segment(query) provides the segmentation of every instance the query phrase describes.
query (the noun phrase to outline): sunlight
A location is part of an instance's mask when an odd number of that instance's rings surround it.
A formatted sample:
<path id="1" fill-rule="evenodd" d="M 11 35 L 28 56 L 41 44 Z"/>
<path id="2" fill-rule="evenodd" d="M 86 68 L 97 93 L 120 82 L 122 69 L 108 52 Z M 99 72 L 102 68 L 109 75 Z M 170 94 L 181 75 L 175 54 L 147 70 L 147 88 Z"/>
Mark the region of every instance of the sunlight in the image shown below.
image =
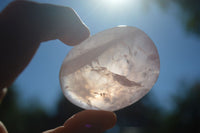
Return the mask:
<path id="1" fill-rule="evenodd" d="M 142 1 L 140 0 L 100 0 L 98 1 L 102 4 L 101 5 L 105 10 L 105 12 L 110 13 L 128 13 L 132 12 L 129 10 L 135 11 L 139 8 L 141 7 Z"/>
<path id="2" fill-rule="evenodd" d="M 106 3 L 112 6 L 116 6 L 126 3 L 127 0 L 104 0 Z"/>
<path id="3" fill-rule="evenodd" d="M 101 1 L 103 5 L 107 6 L 109 8 L 113 8 L 111 9 L 115 8 L 124 7 L 129 5 L 131 1 L 132 0 L 103 0 Z"/>

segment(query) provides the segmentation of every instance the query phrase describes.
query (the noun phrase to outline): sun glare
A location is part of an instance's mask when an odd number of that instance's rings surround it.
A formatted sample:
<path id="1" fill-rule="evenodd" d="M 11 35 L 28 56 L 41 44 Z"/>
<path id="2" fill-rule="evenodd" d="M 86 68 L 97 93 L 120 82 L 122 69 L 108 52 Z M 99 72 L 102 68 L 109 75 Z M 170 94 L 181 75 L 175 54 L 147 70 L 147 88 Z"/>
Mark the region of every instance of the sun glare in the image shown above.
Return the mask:
<path id="1" fill-rule="evenodd" d="M 109 8 L 113 8 L 111 9 L 115 8 L 118 8 L 128 6 L 130 4 L 131 0 L 103 0 L 101 1 L 103 5 Z"/>
<path id="2" fill-rule="evenodd" d="M 113 6 L 124 4 L 126 1 L 127 0 L 105 0 L 107 3 Z"/>

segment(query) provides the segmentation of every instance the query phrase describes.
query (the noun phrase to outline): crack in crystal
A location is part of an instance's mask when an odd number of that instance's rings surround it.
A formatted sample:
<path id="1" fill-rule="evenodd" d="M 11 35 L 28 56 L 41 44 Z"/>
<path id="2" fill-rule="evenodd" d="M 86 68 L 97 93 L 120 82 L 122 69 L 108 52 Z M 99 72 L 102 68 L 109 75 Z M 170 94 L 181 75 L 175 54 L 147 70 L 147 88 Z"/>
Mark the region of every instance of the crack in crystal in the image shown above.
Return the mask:
<path id="1" fill-rule="evenodd" d="M 141 84 L 139 83 L 134 82 L 136 81 L 132 81 L 128 79 L 124 76 L 112 73 L 114 74 L 112 75 L 115 80 L 122 85 L 129 87 L 131 87 L 136 86 L 141 87 Z"/>
<path id="2" fill-rule="evenodd" d="M 124 76 L 117 74 L 114 73 L 110 71 L 105 67 L 97 67 L 99 68 L 95 67 L 92 67 L 91 71 L 92 70 L 93 71 L 102 72 L 106 75 L 112 75 L 113 79 L 122 85 L 126 86 L 127 87 L 131 87 L 136 86 L 141 87 L 141 84 L 134 81 L 132 81 L 128 79 Z"/>

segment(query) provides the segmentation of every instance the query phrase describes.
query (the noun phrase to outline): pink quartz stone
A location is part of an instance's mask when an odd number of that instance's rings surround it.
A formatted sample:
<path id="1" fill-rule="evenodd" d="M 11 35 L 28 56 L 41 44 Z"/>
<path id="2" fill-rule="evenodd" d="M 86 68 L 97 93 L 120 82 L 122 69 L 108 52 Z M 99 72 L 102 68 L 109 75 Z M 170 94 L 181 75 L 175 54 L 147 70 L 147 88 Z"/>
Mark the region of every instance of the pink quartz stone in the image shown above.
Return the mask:
<path id="1" fill-rule="evenodd" d="M 121 27 L 117 27 L 106 30 L 90 37 L 84 41 L 79 45 L 75 46 L 68 54 L 63 63 L 60 72 L 60 79 L 61 87 L 66 98 L 74 104 L 82 108 L 87 109 L 105 110 L 110 111 L 115 111 L 121 109 L 130 105 L 134 103 L 143 97 L 152 87 L 155 83 L 158 77 L 160 69 L 160 64 L 158 52 L 153 42 L 144 32 L 137 28 L 126 26 Z"/>

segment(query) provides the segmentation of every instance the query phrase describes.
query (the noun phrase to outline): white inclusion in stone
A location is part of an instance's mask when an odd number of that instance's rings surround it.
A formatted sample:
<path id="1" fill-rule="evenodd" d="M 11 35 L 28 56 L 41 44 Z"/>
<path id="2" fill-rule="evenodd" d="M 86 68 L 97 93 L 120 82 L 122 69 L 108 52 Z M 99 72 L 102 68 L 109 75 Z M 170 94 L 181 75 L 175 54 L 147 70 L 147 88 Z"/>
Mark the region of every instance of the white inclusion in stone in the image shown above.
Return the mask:
<path id="1" fill-rule="evenodd" d="M 68 54 L 63 63 L 60 72 L 60 79 L 61 87 L 67 99 L 76 105 L 85 109 L 94 109 L 111 111 L 115 111 L 121 109 L 130 105 L 134 103 L 143 97 L 152 87 L 155 83 L 158 77 L 160 69 L 160 64 L 158 52 L 154 44 L 150 38 L 142 31 L 138 28 L 126 26 L 122 26 L 106 30 L 88 38 L 79 45 L 75 46 Z"/>

